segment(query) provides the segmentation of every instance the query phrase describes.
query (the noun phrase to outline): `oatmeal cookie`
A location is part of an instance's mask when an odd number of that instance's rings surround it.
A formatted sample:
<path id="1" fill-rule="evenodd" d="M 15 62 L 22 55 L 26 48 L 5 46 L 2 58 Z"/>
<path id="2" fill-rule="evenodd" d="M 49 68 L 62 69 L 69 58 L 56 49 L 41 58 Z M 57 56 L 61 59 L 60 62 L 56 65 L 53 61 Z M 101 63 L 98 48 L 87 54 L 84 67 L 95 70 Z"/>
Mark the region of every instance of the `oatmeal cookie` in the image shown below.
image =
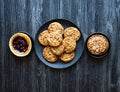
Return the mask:
<path id="1" fill-rule="evenodd" d="M 67 37 L 65 38 L 64 38 L 63 42 L 65 45 L 65 52 L 68 53 L 69 53 L 75 50 L 76 46 L 76 41 L 71 37 Z"/>
<path id="2" fill-rule="evenodd" d="M 39 43 L 45 46 L 49 45 L 48 44 L 48 42 L 47 38 L 49 34 L 48 30 L 47 30 L 43 31 L 43 32 L 39 34 L 38 39 Z"/>
<path id="3" fill-rule="evenodd" d="M 61 35 L 57 32 L 51 32 L 47 38 L 50 46 L 59 46 L 61 44 L 62 40 L 62 35 Z"/>
<path id="4" fill-rule="evenodd" d="M 76 28 L 74 27 L 69 27 L 65 29 L 64 33 L 64 37 L 68 37 L 68 36 L 72 37 L 77 41 L 78 41 L 81 35 L 80 31 Z"/>
<path id="5" fill-rule="evenodd" d="M 64 29 L 62 25 L 58 22 L 54 22 L 50 24 L 48 28 L 48 30 L 51 34 L 51 32 L 55 32 L 58 31 L 58 33 L 63 34 Z"/>
<path id="6" fill-rule="evenodd" d="M 66 63 L 71 61 L 75 56 L 75 53 L 73 52 L 69 53 L 64 53 L 60 56 L 60 60 Z"/>
<path id="7" fill-rule="evenodd" d="M 61 45 L 60 45 L 56 47 L 51 47 L 51 51 L 56 55 L 61 55 L 64 51 L 65 46 L 62 41 Z"/>
<path id="8" fill-rule="evenodd" d="M 95 55 L 101 55 L 107 52 L 107 51 L 109 47 L 109 43 L 108 39 L 104 36 L 100 34 L 95 34 L 93 35 L 88 39 L 87 43 L 87 47 L 90 53 L 94 54 Z"/>
<path id="9" fill-rule="evenodd" d="M 48 46 L 44 48 L 43 51 L 43 56 L 48 62 L 52 62 L 52 63 L 57 61 L 58 57 L 51 52 L 53 51 L 51 51 L 49 46 Z"/>

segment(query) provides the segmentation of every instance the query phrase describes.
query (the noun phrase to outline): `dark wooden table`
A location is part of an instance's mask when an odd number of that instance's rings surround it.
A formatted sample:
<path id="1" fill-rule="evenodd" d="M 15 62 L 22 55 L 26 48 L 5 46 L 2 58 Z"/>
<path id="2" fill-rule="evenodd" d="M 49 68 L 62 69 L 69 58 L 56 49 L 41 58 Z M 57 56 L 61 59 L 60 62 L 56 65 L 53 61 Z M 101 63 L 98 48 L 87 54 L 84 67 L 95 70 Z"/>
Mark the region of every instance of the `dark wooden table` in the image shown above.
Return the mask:
<path id="1" fill-rule="evenodd" d="M 0 92 L 120 92 L 120 59 L 119 61 L 120 55 L 120 0 L 0 0 Z M 111 44 L 111 50 L 107 57 L 103 59 L 97 60 L 90 58 L 85 50 L 82 56 L 76 64 L 69 68 L 61 70 L 52 69 L 43 64 L 37 57 L 34 50 L 32 52 L 28 57 L 20 58 L 16 57 L 10 52 L 8 44 L 10 38 L 14 33 L 22 31 L 27 32 L 34 38 L 40 26 L 47 21 L 56 18 L 64 18 L 69 20 L 76 24 L 79 27 L 86 37 L 91 34 L 95 32 L 101 32 L 105 34 L 110 38 Z M 95 63 L 94 61 L 98 62 L 100 63 Z"/>

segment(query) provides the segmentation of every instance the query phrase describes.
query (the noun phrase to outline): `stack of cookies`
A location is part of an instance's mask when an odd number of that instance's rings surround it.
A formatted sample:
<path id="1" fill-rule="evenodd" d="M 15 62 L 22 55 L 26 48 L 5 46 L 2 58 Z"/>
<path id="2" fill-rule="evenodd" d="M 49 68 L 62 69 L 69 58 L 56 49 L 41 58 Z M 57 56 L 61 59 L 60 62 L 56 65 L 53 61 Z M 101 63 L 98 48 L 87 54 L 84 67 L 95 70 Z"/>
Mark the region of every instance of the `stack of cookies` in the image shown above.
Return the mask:
<path id="1" fill-rule="evenodd" d="M 75 57 L 75 53 L 74 51 L 76 47 L 76 43 L 79 39 L 81 35 L 80 31 L 77 28 L 73 27 L 69 27 L 64 30 L 63 26 L 58 22 L 54 22 L 50 24 L 47 30 L 45 30 L 39 34 L 38 39 L 38 40 L 41 45 L 45 46 L 43 50 L 43 54 L 42 52 L 44 58 L 49 62 L 53 62 L 52 63 L 57 61 L 59 59 L 64 62 L 69 62 Z"/>

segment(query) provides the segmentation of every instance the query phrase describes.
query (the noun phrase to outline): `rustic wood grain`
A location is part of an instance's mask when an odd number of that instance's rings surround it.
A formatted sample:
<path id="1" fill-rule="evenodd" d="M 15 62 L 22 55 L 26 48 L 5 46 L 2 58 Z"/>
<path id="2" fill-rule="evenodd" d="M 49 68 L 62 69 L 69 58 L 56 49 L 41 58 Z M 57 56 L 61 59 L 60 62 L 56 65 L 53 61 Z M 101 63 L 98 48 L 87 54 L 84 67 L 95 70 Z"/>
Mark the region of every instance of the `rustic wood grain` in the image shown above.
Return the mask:
<path id="1" fill-rule="evenodd" d="M 0 92 L 120 92 L 120 59 L 119 61 L 120 53 L 120 0 L 0 0 L 0 57 Z M 111 50 L 107 57 L 100 59 L 96 60 L 90 57 L 85 50 L 82 56 L 76 64 L 69 68 L 61 70 L 52 69 L 43 64 L 37 57 L 33 49 L 30 55 L 24 58 L 19 58 L 15 56 L 10 52 L 8 44 L 10 38 L 14 33 L 22 31 L 27 32 L 31 35 L 34 40 L 36 34 L 40 26 L 49 20 L 56 18 L 64 18 L 69 20 L 76 24 L 81 30 L 85 38 L 89 35 L 95 32 L 101 32 L 107 35 L 111 42 Z M 98 61 L 100 63 L 94 63 Z"/>

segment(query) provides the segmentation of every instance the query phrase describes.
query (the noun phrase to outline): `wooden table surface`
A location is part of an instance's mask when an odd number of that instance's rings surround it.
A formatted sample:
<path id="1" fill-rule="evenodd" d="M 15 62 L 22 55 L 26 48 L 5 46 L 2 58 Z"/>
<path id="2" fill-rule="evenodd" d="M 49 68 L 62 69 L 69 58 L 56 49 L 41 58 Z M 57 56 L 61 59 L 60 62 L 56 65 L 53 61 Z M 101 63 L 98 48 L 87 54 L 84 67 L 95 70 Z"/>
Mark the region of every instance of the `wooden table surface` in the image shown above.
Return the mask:
<path id="1" fill-rule="evenodd" d="M 0 0 L 0 92 L 120 92 L 120 59 L 119 61 L 120 55 L 120 0 Z M 35 35 L 42 24 L 50 20 L 57 18 L 64 18 L 69 20 L 76 24 L 81 30 L 81 31 L 86 37 L 91 34 L 97 32 L 102 32 L 110 38 L 111 44 L 111 50 L 109 54 L 105 58 L 97 60 L 93 59 L 88 55 L 85 50 L 82 56 L 76 64 L 71 67 L 66 69 L 60 70 L 53 69 L 43 64 L 37 57 L 33 48 L 32 53 L 28 57 L 20 58 L 16 57 L 10 52 L 8 44 L 10 38 L 14 33 L 22 31 L 27 32 L 31 35 L 34 40 Z M 98 61 L 100 63 L 94 63 Z"/>

